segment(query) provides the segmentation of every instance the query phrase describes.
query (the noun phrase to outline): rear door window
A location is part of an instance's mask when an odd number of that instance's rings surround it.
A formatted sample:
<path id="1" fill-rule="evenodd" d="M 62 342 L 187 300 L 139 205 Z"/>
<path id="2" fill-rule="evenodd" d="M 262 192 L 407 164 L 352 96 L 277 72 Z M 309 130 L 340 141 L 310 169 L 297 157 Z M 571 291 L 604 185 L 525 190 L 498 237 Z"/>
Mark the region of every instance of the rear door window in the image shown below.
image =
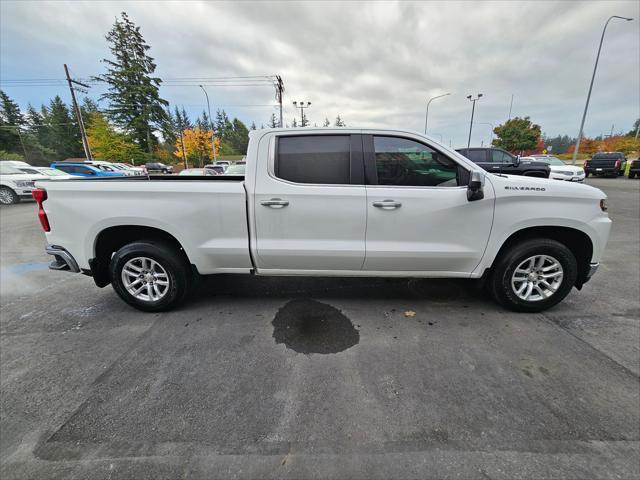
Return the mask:
<path id="1" fill-rule="evenodd" d="M 484 150 L 475 149 L 471 149 L 467 151 L 467 158 L 469 158 L 472 162 L 477 163 L 486 163 L 487 161 L 486 151 Z"/>
<path id="2" fill-rule="evenodd" d="M 278 138 L 277 153 L 274 168 L 276 177 L 296 183 L 315 184 L 350 184 L 350 135 L 310 135 L 308 136 L 283 136 Z"/>

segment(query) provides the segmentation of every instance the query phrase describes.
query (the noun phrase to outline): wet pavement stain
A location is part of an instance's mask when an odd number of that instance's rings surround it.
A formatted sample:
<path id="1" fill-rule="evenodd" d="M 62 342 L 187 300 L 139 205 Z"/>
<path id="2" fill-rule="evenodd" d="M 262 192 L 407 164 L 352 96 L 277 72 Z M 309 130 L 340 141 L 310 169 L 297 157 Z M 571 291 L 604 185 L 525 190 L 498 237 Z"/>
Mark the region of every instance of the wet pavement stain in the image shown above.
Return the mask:
<path id="1" fill-rule="evenodd" d="M 273 337 L 278 345 L 282 343 L 288 348 L 300 353 L 309 354 L 315 353 L 322 354 L 328 354 L 341 352 L 359 343 L 359 333 L 350 320 L 339 310 L 329 305 L 310 299 L 293 299 L 277 311 L 272 323 L 274 328 Z"/>

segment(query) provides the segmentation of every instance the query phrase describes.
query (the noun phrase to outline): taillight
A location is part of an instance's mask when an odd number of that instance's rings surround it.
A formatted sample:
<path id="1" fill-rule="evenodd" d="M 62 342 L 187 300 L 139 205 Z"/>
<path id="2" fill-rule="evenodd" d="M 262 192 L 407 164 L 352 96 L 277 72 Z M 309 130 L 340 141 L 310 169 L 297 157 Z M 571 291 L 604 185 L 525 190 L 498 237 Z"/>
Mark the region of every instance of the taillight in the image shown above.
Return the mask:
<path id="1" fill-rule="evenodd" d="M 620 160 L 616 160 L 615 164 L 615 168 L 618 169 L 620 169 L 621 165 L 621 161 Z"/>
<path id="2" fill-rule="evenodd" d="M 43 202 L 48 198 L 46 190 L 38 188 L 32 190 L 32 196 L 37 203 L 38 207 L 38 217 L 42 227 L 45 232 L 50 232 L 50 227 L 48 219 L 46 213 L 43 208 Z"/>

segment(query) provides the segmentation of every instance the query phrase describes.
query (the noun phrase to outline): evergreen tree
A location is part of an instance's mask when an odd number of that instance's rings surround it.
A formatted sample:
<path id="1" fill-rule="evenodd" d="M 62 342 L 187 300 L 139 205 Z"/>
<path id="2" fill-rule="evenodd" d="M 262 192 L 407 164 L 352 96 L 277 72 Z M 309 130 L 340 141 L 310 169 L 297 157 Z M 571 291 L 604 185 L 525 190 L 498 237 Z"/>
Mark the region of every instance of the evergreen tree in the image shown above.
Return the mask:
<path id="1" fill-rule="evenodd" d="M 337 115 L 335 122 L 335 126 L 338 127 L 346 127 L 346 123 L 341 119 L 340 115 Z"/>
<path id="2" fill-rule="evenodd" d="M 246 154 L 249 140 L 247 127 L 241 121 L 236 118 L 233 119 L 231 132 L 227 132 L 227 136 L 224 140 L 231 148 L 235 152 L 242 155 Z"/>
<path id="3" fill-rule="evenodd" d="M 330 122 L 328 118 L 326 116 L 322 126 L 324 127 L 328 127 L 330 126 Z"/>
<path id="4" fill-rule="evenodd" d="M 256 125 L 254 121 L 252 121 L 250 128 L 250 130 L 255 130 L 257 129 Z"/>
<path id="5" fill-rule="evenodd" d="M 25 121 L 18 105 L 4 92 L 0 90 L 0 150 L 12 153 L 18 153 L 22 155 L 23 151 L 19 129 L 24 125 Z"/>
<path id="6" fill-rule="evenodd" d="M 161 79 L 153 76 L 156 66 L 154 59 L 146 53 L 150 48 L 145 41 L 138 27 L 130 20 L 126 13 L 122 13 L 106 36 L 113 59 L 104 59 L 107 69 L 106 73 L 96 78 L 105 81 L 109 86 L 108 92 L 99 97 L 109 101 L 108 116 L 120 127 L 129 133 L 140 147 L 151 152 L 156 141 L 152 132 L 161 126 L 165 115 L 164 107 L 169 103 L 160 97 L 159 90 Z"/>
<path id="7" fill-rule="evenodd" d="M 46 132 L 43 137 L 43 142 L 44 146 L 54 151 L 59 160 L 72 157 L 84 157 L 84 153 L 77 123 L 72 117 L 68 107 L 59 96 L 56 95 L 50 104 L 46 118 L 44 122 L 46 128 Z"/>
<path id="8" fill-rule="evenodd" d="M 47 165 L 52 160 L 56 160 L 56 154 L 52 150 L 45 147 L 44 145 L 46 141 L 48 133 L 47 127 L 44 122 L 42 114 L 31 105 L 29 104 L 27 108 L 26 119 L 26 133 L 23 137 L 25 148 L 28 152 L 29 161 L 33 164 Z"/>
<path id="9" fill-rule="evenodd" d="M 231 132 L 233 127 L 225 111 L 223 110 L 217 110 L 215 123 L 215 127 L 217 138 L 224 139 L 228 132 Z"/>
<path id="10" fill-rule="evenodd" d="M 296 128 L 298 126 L 295 116 L 294 119 L 292 121 L 291 126 L 292 128 Z"/>
<path id="11" fill-rule="evenodd" d="M 168 107 L 165 113 L 165 118 L 161 126 L 161 131 L 164 143 L 170 145 L 170 151 L 173 151 L 173 147 L 179 134 L 177 126 L 177 119 L 172 115 L 171 111 Z"/>
<path id="12" fill-rule="evenodd" d="M 198 127 L 202 130 L 204 131 L 211 130 L 211 123 L 207 114 L 206 111 L 203 110 L 201 119 L 199 116 L 196 122 L 196 127 Z"/>
<path id="13" fill-rule="evenodd" d="M 276 118 L 276 117 L 275 113 L 272 113 L 270 118 L 269 121 L 268 127 L 271 128 L 275 128 L 279 127 L 279 122 Z"/>

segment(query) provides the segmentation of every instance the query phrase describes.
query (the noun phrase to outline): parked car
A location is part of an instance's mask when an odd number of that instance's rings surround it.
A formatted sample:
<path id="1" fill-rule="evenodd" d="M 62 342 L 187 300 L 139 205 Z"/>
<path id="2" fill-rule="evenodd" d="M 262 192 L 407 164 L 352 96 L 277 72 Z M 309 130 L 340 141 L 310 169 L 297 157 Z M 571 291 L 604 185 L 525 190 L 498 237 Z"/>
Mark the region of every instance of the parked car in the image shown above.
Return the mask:
<path id="1" fill-rule="evenodd" d="M 231 165 L 225 170 L 224 175 L 231 176 L 243 176 L 245 175 L 246 165 L 244 164 L 240 164 L 236 163 Z"/>
<path id="2" fill-rule="evenodd" d="M 522 157 L 520 161 L 534 161 L 548 164 L 550 168 L 550 174 L 549 178 L 558 180 L 578 182 L 584 182 L 585 178 L 585 173 L 584 168 L 567 164 L 555 156 L 549 155 L 531 155 L 533 156 Z"/>
<path id="3" fill-rule="evenodd" d="M 222 160 L 214 162 L 214 165 L 218 165 L 220 166 L 227 167 L 232 163 L 229 161 Z"/>
<path id="4" fill-rule="evenodd" d="M 593 155 L 592 158 L 584 162 L 584 169 L 586 177 L 592 174 L 599 176 L 609 175 L 612 176 L 620 176 L 624 175 L 627 160 L 623 152 L 600 152 Z"/>
<path id="5" fill-rule="evenodd" d="M 187 297 L 199 275 L 230 273 L 273 275 L 408 277 L 449 277 L 479 279 L 498 302 L 515 311 L 539 312 L 560 302 L 575 287 L 580 289 L 598 268 L 612 225 L 606 211 L 606 194 L 591 186 L 531 177 L 491 175 L 460 154 L 424 136 L 409 131 L 338 128 L 318 130 L 290 129 L 250 131 L 246 174 L 242 179 L 224 175 L 171 181 L 166 176 L 125 182 L 38 182 L 34 195 L 47 241 L 46 251 L 55 258 L 50 267 L 89 274 L 100 288 L 110 284 L 125 302 L 143 311 L 169 310 Z"/>
<path id="6" fill-rule="evenodd" d="M 49 178 L 44 175 L 27 173 L 21 171 L 15 167 L 5 164 L 5 162 L 0 162 L 0 203 L 5 205 L 18 203 L 22 199 L 31 198 L 31 193 L 34 188 L 34 182 L 37 180 L 43 180 Z"/>
<path id="7" fill-rule="evenodd" d="M 628 178 L 631 179 L 635 178 L 637 175 L 640 179 L 640 159 L 636 159 L 631 161 L 629 172 L 628 174 Z"/>
<path id="8" fill-rule="evenodd" d="M 457 149 L 458 152 L 482 168 L 489 172 L 513 175 L 519 175 L 546 178 L 549 178 L 550 172 L 550 168 L 548 164 L 536 161 L 522 159 L 500 148 L 490 148 L 474 147 Z"/>
<path id="9" fill-rule="evenodd" d="M 184 169 L 178 173 L 181 176 L 211 176 L 216 175 L 218 174 L 213 172 L 213 171 L 206 168 L 191 168 L 187 169 Z"/>
<path id="10" fill-rule="evenodd" d="M 26 162 L 22 161 L 8 160 L 0 160 L 0 165 L 3 165 L 15 167 L 29 167 L 30 165 Z"/>
<path id="11" fill-rule="evenodd" d="M 208 164 L 210 165 L 205 165 L 204 168 L 209 171 L 216 175 L 220 175 L 224 173 L 227 167 L 227 166 L 220 165 L 214 164 Z"/>
<path id="12" fill-rule="evenodd" d="M 48 176 L 52 180 L 56 180 L 69 179 L 74 177 L 60 170 L 54 168 L 46 167 L 38 167 L 30 166 L 28 167 L 17 167 L 17 169 L 24 173 L 36 175 L 44 175 Z"/>
<path id="13" fill-rule="evenodd" d="M 137 167 L 129 164 L 121 163 L 115 163 L 113 164 L 117 166 L 131 172 L 134 175 L 142 176 L 147 174 L 146 169 L 147 168 L 141 167 Z"/>
<path id="14" fill-rule="evenodd" d="M 126 176 L 122 172 L 96 166 L 89 163 L 81 162 L 76 163 L 70 162 L 55 162 L 50 165 L 51 167 L 62 171 L 70 175 L 85 177 L 101 177 Z"/>
<path id="15" fill-rule="evenodd" d="M 151 173 L 152 172 L 160 172 L 164 174 L 172 174 L 173 172 L 173 168 L 172 166 L 163 164 L 158 162 L 150 162 L 145 165 L 147 172 Z"/>

